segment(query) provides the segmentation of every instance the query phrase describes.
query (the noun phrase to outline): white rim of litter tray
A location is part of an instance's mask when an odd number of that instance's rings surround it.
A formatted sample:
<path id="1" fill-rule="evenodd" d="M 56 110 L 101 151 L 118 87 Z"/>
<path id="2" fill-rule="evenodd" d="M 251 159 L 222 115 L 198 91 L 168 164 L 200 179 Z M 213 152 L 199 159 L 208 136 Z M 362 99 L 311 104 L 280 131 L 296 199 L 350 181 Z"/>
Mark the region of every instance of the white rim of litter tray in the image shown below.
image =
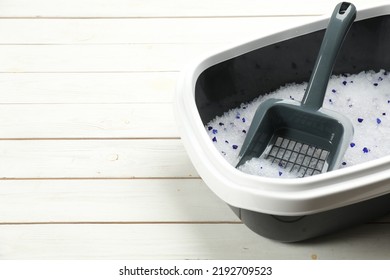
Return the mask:
<path id="1" fill-rule="evenodd" d="M 390 155 L 372 161 L 306 178 L 293 179 L 269 178 L 246 174 L 236 169 L 226 161 L 213 145 L 204 127 L 195 103 L 195 83 L 201 73 L 210 66 L 248 52 L 274 43 L 326 28 L 329 16 L 314 22 L 267 36 L 232 47 L 199 59 L 190 65 L 179 77 L 176 92 L 175 112 L 184 145 L 193 164 L 199 174 L 211 190 L 227 203 L 233 206 L 258 212 L 277 215 L 295 216 L 312 214 L 348 205 L 390 193 Z M 390 4 L 358 10 L 357 20 L 365 19 L 390 14 Z"/>

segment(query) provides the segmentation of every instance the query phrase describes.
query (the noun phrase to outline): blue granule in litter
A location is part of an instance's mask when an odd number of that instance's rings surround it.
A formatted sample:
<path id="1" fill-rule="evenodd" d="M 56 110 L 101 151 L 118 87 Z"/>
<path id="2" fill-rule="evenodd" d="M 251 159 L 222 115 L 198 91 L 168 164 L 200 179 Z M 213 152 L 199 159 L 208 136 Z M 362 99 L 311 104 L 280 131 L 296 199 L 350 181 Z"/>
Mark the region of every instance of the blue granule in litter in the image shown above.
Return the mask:
<path id="1" fill-rule="evenodd" d="M 378 86 L 378 83 L 375 83 L 372 85 L 377 86 Z"/>
<path id="2" fill-rule="evenodd" d="M 381 155 L 388 155 L 390 146 L 386 139 L 390 139 L 389 133 L 390 118 L 390 71 L 384 76 L 384 70 L 377 73 L 370 71 L 360 73 L 356 75 L 333 76 L 331 80 L 324 99 L 324 108 L 338 111 L 351 119 L 355 130 L 355 137 L 346 143 L 348 148 L 338 167 L 345 169 L 365 161 L 372 160 Z M 307 83 L 293 84 L 282 85 L 278 91 L 263 93 L 250 103 L 240 103 L 238 107 L 231 109 L 220 117 L 216 118 L 205 126 L 204 130 L 209 137 L 211 145 L 215 146 L 221 156 L 220 160 L 226 159 L 231 165 L 236 166 L 242 144 L 249 132 L 249 128 L 258 105 L 271 97 L 299 101 L 304 94 Z M 281 167 L 277 159 L 273 164 L 262 157 L 258 157 L 238 168 L 242 171 L 261 176 L 277 177 L 279 180 L 302 175 L 303 167 L 299 172 L 294 169 L 290 171 L 289 164 L 283 161 Z M 379 149 L 385 150 L 387 154 L 382 153 Z M 213 134 L 214 129 L 219 132 Z M 311 168 L 307 172 L 311 172 Z"/>
<path id="3" fill-rule="evenodd" d="M 213 134 L 217 134 L 218 132 L 218 130 L 217 129 L 213 129 L 212 132 Z"/>
<path id="4" fill-rule="evenodd" d="M 279 176 L 281 176 L 283 174 L 280 170 L 279 172 Z"/>

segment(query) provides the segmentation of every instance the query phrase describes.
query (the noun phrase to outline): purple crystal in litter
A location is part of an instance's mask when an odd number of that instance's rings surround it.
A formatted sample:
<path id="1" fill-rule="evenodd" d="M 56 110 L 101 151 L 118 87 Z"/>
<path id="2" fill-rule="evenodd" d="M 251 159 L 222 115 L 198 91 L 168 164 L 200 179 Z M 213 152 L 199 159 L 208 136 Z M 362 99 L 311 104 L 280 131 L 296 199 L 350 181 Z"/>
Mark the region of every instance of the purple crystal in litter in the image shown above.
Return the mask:
<path id="1" fill-rule="evenodd" d="M 352 142 L 350 143 L 350 147 L 354 147 L 356 144 Z"/>
<path id="2" fill-rule="evenodd" d="M 208 129 L 209 131 L 213 129 L 212 126 L 208 126 Z"/>
<path id="3" fill-rule="evenodd" d="M 232 145 L 232 146 L 233 149 L 237 149 L 239 147 L 236 145 Z"/>
<path id="4" fill-rule="evenodd" d="M 370 150 L 366 147 L 364 147 L 363 150 L 364 153 L 368 153 L 369 151 Z"/>
<path id="5" fill-rule="evenodd" d="M 217 134 L 218 132 L 218 130 L 217 129 L 213 129 L 212 132 L 213 134 Z"/>
<path id="6" fill-rule="evenodd" d="M 359 123 L 362 123 L 364 119 L 363 118 L 359 118 L 357 119 Z"/>
<path id="7" fill-rule="evenodd" d="M 381 119 L 379 118 L 376 119 L 377 124 L 380 124 L 381 123 Z"/>
<path id="8" fill-rule="evenodd" d="M 343 81 L 343 83 L 342 81 L 343 85 L 347 85 L 347 81 Z"/>
<path id="9" fill-rule="evenodd" d="M 217 138 L 215 137 L 213 137 L 212 140 L 213 142 L 217 142 Z"/>

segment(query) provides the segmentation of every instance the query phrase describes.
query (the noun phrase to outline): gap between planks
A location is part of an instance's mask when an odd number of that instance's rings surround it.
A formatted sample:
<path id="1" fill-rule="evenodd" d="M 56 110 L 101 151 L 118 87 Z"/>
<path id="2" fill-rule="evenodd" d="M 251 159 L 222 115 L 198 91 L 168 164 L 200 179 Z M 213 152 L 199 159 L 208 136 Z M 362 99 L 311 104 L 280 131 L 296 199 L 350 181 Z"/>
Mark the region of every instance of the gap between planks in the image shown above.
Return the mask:
<path id="1" fill-rule="evenodd" d="M 82 221 L 68 222 L 63 222 L 60 221 L 56 222 L 0 222 L 0 226 L 16 225 L 14 226 L 20 225 L 24 225 L 22 226 L 29 225 L 122 225 L 146 225 L 150 224 L 151 225 L 171 225 L 169 224 L 178 225 L 196 224 L 203 225 L 218 225 L 227 224 L 225 225 L 232 224 L 244 224 L 240 221 L 150 221 L 124 222 L 120 221 L 100 222 Z"/>
<path id="2" fill-rule="evenodd" d="M 65 180 L 74 181 L 80 181 L 93 180 L 97 181 L 110 180 L 172 180 L 170 179 L 177 180 L 192 180 L 196 179 L 197 180 L 202 178 L 200 176 L 196 176 L 186 177 L 174 176 L 176 177 L 44 177 L 40 178 L 34 177 L 22 177 L 20 178 L 16 177 L 0 178 L 0 182 L 3 181 L 49 181 L 53 180 L 58 181 L 67 181 Z"/>
<path id="3" fill-rule="evenodd" d="M 43 138 L 32 138 L 25 137 L 21 138 L 0 138 L 0 141 L 51 141 L 55 140 L 62 141 L 62 140 L 69 141 L 87 141 L 94 140 L 99 141 L 110 140 L 119 140 L 117 141 L 124 140 L 181 140 L 181 138 L 179 137 L 101 137 L 103 138 L 97 137 L 85 137 L 81 138 L 73 137 L 66 138 L 68 137 L 56 138 L 47 137 Z"/>
<path id="4" fill-rule="evenodd" d="M 315 17 L 324 15 L 320 13 L 300 14 L 295 14 L 291 13 L 291 14 L 262 15 L 234 15 L 198 16 L 193 15 L 189 16 L 116 16 L 104 16 L 100 17 L 96 16 L 84 16 L 86 17 L 78 16 L 71 16 L 67 17 L 63 16 L 30 16 L 32 17 L 24 16 L 1 16 L 0 20 L 131 20 L 146 19 L 144 20 L 153 19 L 215 19 L 226 19 L 249 18 L 294 18 Z"/>
<path id="5" fill-rule="evenodd" d="M 0 17 L 19 17 L 36 18 L 51 17 L 56 18 L 60 17 L 64 18 L 83 17 L 81 18 L 131 17 L 143 18 L 148 17 L 207 17 L 230 16 L 263 16 L 268 15 L 272 16 L 281 15 L 296 15 L 321 14 L 328 11 L 336 1 L 334 0 L 317 3 L 311 3 L 305 0 L 297 0 L 293 2 L 288 0 L 274 0 L 271 4 L 267 1 L 246 1 L 244 5 L 242 1 L 232 0 L 222 0 L 209 1 L 205 0 L 191 1 L 184 1 L 168 0 L 164 1 L 156 0 L 150 0 L 144 5 L 145 1 L 129 0 L 117 0 L 114 5 L 111 1 L 103 0 L 65 1 L 52 1 L 42 0 L 33 2 L 26 0 L 16 0 L 12 1 L 3 1 L 0 5 Z M 355 1 L 362 2 L 362 0 L 356 0 Z"/>

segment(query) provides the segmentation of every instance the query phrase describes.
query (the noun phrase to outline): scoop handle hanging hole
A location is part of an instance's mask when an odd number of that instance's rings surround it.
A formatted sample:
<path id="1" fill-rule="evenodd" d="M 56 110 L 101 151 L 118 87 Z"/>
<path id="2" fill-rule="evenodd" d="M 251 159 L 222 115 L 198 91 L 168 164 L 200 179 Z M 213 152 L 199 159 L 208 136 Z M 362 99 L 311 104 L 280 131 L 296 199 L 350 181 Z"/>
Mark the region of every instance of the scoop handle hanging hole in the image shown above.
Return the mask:
<path id="1" fill-rule="evenodd" d="M 339 12 L 339 14 L 344 14 L 349 7 L 350 7 L 351 3 L 347 2 L 343 2 L 340 7 Z"/>
<path id="2" fill-rule="evenodd" d="M 332 14 L 321 45 L 314 68 L 304 95 L 301 104 L 307 108 L 313 110 L 318 110 L 322 106 L 330 76 L 332 72 L 335 61 L 344 39 L 356 16 L 356 8 L 353 4 L 346 2 L 342 2 L 336 6 Z M 339 14 L 342 10 L 343 14 Z"/>

